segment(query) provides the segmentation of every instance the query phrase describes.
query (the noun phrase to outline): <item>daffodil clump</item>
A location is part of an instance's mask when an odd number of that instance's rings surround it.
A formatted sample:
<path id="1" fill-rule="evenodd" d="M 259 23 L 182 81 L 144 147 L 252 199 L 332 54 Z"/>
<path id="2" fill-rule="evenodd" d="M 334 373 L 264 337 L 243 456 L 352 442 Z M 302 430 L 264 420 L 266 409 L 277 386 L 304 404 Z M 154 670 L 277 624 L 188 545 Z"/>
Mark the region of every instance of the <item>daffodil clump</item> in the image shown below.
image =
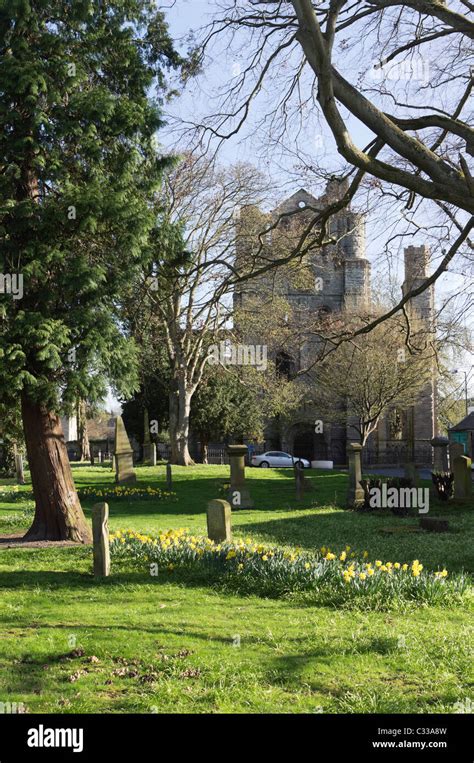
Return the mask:
<path id="1" fill-rule="evenodd" d="M 368 561 L 368 551 L 358 554 L 348 546 L 338 553 L 324 546 L 316 552 L 308 553 L 299 548 L 289 549 L 264 545 L 249 538 L 229 543 L 215 543 L 207 537 L 193 535 L 185 528 L 160 533 L 157 537 L 132 531 L 120 531 L 111 535 L 111 552 L 114 559 L 132 563 L 144 570 L 152 563 L 157 564 L 160 571 L 168 573 L 179 572 L 207 577 L 237 590 L 268 595 L 279 595 L 300 591 L 317 591 L 325 601 L 344 600 L 355 597 L 375 597 L 378 603 L 399 598 L 436 603 L 450 600 L 453 594 L 463 594 L 468 583 L 461 574 L 449 579 L 447 569 L 431 572 L 425 571 L 418 560 L 409 563 Z"/>
<path id="2" fill-rule="evenodd" d="M 132 499 L 130 498 L 141 500 L 151 499 L 158 500 L 175 500 L 176 494 L 170 491 L 165 491 L 159 488 L 131 486 L 123 485 L 112 485 L 105 488 L 90 487 L 82 488 L 78 491 L 80 499 L 101 499 L 105 500 Z"/>

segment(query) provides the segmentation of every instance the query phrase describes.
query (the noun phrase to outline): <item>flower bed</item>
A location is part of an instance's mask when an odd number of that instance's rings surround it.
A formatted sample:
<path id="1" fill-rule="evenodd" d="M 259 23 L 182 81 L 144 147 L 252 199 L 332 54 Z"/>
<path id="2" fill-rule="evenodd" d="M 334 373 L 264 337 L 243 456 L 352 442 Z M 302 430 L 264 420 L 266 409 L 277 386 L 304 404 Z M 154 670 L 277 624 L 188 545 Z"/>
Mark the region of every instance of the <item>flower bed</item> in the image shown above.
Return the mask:
<path id="1" fill-rule="evenodd" d="M 461 574 L 449 579 L 446 568 L 429 573 L 418 560 L 404 563 L 378 560 L 368 561 L 368 551 L 358 555 L 348 547 L 337 553 L 325 547 L 314 553 L 265 545 L 248 539 L 231 543 L 216 544 L 208 538 L 192 535 L 185 528 L 161 533 L 155 537 L 131 531 L 120 531 L 111 535 L 111 553 L 116 560 L 126 562 L 144 570 L 151 564 L 156 563 L 160 572 L 179 572 L 193 576 L 206 577 L 243 592 L 252 592 L 267 595 L 278 595 L 300 591 L 319 591 L 325 600 L 343 599 L 358 597 L 373 597 L 380 604 L 388 600 L 401 599 L 441 604 L 456 595 L 462 595 L 468 587 L 468 580 Z"/>
<path id="2" fill-rule="evenodd" d="M 176 493 L 169 491 L 165 491 L 159 488 L 131 486 L 123 485 L 117 485 L 104 488 L 89 487 L 78 490 L 78 494 L 81 499 L 117 500 L 135 498 L 133 499 L 144 500 L 150 499 L 157 500 L 172 500 L 176 499 Z"/>

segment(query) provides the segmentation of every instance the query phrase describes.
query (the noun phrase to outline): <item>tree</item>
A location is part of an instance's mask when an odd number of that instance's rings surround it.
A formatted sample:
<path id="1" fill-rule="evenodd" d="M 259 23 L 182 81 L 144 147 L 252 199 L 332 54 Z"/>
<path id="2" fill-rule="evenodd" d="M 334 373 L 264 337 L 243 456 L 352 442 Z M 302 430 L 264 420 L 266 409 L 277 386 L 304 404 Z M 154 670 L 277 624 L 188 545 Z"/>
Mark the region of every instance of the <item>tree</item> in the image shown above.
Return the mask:
<path id="1" fill-rule="evenodd" d="M 0 270 L 22 284 L 20 289 L 4 289 L 0 299 L 0 396 L 13 393 L 21 398 L 22 417 L 36 506 L 34 521 L 25 538 L 88 542 L 91 538 L 73 482 L 59 417 L 61 409 L 72 409 L 77 399 L 98 400 L 105 396 L 108 379 L 130 392 L 136 384 L 136 353 L 132 343 L 125 339 L 117 314 L 118 299 L 141 263 L 143 245 L 154 220 L 150 205 L 167 161 L 157 156 L 154 134 L 161 123 L 158 106 L 147 98 L 151 86 L 157 82 L 160 93 L 166 93 L 165 68 L 179 65 L 162 15 L 149 0 L 112 0 L 108 2 L 44 0 L 35 3 L 17 2 L 1 5 L 0 20 Z"/>
<path id="2" fill-rule="evenodd" d="M 264 410 L 259 389 L 255 385 L 251 386 L 242 382 L 236 374 L 217 366 L 207 371 L 193 398 L 190 419 L 192 429 L 198 433 L 201 446 L 201 461 L 208 464 L 208 446 L 211 439 L 219 440 L 233 438 L 240 442 L 247 438 L 261 440 L 263 436 Z"/>
<path id="3" fill-rule="evenodd" d="M 413 337 L 411 346 L 406 346 L 403 323 L 394 319 L 379 324 L 368 334 L 362 334 L 355 340 L 343 344 L 315 368 L 315 397 L 322 413 L 329 420 L 348 424 L 356 433 L 364 447 L 369 437 L 377 428 L 382 416 L 392 409 L 399 408 L 404 410 L 415 403 L 432 379 L 434 357 L 434 349 L 427 341 L 426 331 Z"/>
<path id="4" fill-rule="evenodd" d="M 157 217 L 158 225 L 149 236 L 149 256 L 153 266 L 146 271 L 142 289 L 134 291 L 129 314 L 137 315 L 139 306 L 140 318 L 134 317 L 132 333 L 139 338 L 141 347 L 165 348 L 170 371 L 169 406 L 169 422 L 172 463 L 187 465 L 193 463 L 188 448 L 191 401 L 202 379 L 207 362 L 207 348 L 221 337 L 230 320 L 232 309 L 230 296 L 232 265 L 235 252 L 235 233 L 236 211 L 242 206 L 258 202 L 261 198 L 263 186 L 261 178 L 253 167 L 240 164 L 224 170 L 213 164 L 206 156 L 187 156 L 167 177 L 164 197 Z"/>
<path id="5" fill-rule="evenodd" d="M 344 0 L 232 1 L 222 3 L 211 25 L 203 30 L 201 52 L 203 66 L 209 56 L 219 57 L 221 71 L 229 71 L 214 112 L 194 119 L 200 141 L 220 143 L 242 133 L 246 126 L 254 146 L 258 138 L 266 145 L 267 155 L 286 152 L 308 177 L 326 177 L 334 171 L 335 160 L 322 159 L 313 135 L 332 138 L 344 166 L 338 170 L 352 180 L 343 198 L 315 212 L 311 230 L 321 230 L 321 246 L 330 217 L 355 197 L 366 196 L 381 219 L 387 257 L 393 258 L 393 244 L 421 232 L 432 243 L 439 261 L 431 276 L 406 293 L 386 313 L 353 330 L 364 333 L 402 310 L 409 300 L 433 285 L 455 262 L 468 275 L 472 260 L 472 229 L 474 225 L 474 178 L 471 159 L 474 154 L 474 130 L 470 124 L 473 78 L 468 53 L 474 33 L 471 2 L 442 2 L 375 0 L 362 4 Z M 459 296 L 466 315 L 472 306 L 472 296 Z M 289 256 L 297 258 L 305 245 L 305 240 L 298 241 Z M 362 124 L 368 143 L 362 149 L 360 134 Z M 236 75 L 229 61 L 238 62 Z M 340 338 L 349 342 L 353 335 Z"/>

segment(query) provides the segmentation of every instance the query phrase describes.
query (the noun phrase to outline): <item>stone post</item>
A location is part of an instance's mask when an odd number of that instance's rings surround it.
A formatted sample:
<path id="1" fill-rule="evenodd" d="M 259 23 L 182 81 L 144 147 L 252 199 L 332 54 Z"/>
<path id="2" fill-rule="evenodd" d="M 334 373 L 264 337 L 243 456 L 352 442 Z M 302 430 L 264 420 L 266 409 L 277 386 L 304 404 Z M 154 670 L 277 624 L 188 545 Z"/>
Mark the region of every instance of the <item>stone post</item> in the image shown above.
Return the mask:
<path id="1" fill-rule="evenodd" d="M 347 508 L 356 508 L 364 504 L 364 492 L 360 482 L 362 477 L 361 462 L 361 456 L 362 446 L 358 443 L 353 442 L 348 444 L 349 468 L 349 483 L 347 495 Z"/>
<path id="2" fill-rule="evenodd" d="M 431 444 L 434 449 L 434 471 L 444 472 L 448 472 L 448 463 L 447 450 L 449 442 L 448 438 L 439 435 L 431 439 Z"/>
<path id="3" fill-rule="evenodd" d="M 156 447 L 155 443 L 151 443 L 149 447 L 150 447 L 150 462 L 149 462 L 151 466 L 156 466 L 157 462 L 157 458 Z"/>
<path id="4" fill-rule="evenodd" d="M 304 491 L 305 483 L 303 469 L 299 468 L 295 466 L 294 469 L 295 478 L 296 496 L 296 500 L 302 500 L 304 496 Z"/>
<path id="5" fill-rule="evenodd" d="M 230 480 L 229 499 L 232 509 L 244 509 L 253 508 L 253 503 L 248 490 L 245 485 L 245 457 L 247 453 L 247 447 L 244 445 L 228 445 L 227 452 L 230 462 Z"/>
<path id="6" fill-rule="evenodd" d="M 116 470 L 116 476 L 115 480 L 118 484 L 135 483 L 136 477 L 133 465 L 133 450 L 130 444 L 123 421 L 121 416 L 117 416 L 116 421 L 114 451 Z"/>
<path id="7" fill-rule="evenodd" d="M 166 481 L 168 490 L 172 490 L 172 467 L 170 463 L 166 463 Z"/>
<path id="8" fill-rule="evenodd" d="M 216 543 L 227 542 L 231 542 L 231 506 L 227 501 L 215 499 L 207 503 L 207 523 L 208 537 Z"/>
<path id="9" fill-rule="evenodd" d="M 95 577 L 105 577 L 110 575 L 110 559 L 109 536 L 108 520 L 109 512 L 108 504 L 104 503 L 93 505 L 92 512 L 93 550 L 93 572 Z"/>
<path id="10" fill-rule="evenodd" d="M 471 460 L 471 459 L 466 456 L 457 456 L 454 461 L 454 496 L 455 500 L 462 500 L 469 499 L 472 494 Z"/>

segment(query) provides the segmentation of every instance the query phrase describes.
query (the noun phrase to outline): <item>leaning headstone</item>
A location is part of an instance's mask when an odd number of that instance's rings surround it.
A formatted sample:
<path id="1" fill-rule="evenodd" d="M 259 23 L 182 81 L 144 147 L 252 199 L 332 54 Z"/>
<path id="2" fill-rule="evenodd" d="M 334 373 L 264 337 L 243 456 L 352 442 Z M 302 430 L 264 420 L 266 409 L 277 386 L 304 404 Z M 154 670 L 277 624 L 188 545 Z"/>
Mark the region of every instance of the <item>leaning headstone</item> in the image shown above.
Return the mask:
<path id="1" fill-rule="evenodd" d="M 466 456 L 457 456 L 454 461 L 454 495 L 455 499 L 465 500 L 471 497 L 472 491 L 471 463 L 471 459 Z"/>
<path id="2" fill-rule="evenodd" d="M 434 450 L 434 471 L 446 472 L 448 469 L 448 461 L 447 450 L 449 442 L 448 438 L 443 436 L 437 436 L 431 439 L 431 444 Z"/>
<path id="3" fill-rule="evenodd" d="M 114 450 L 115 461 L 116 465 L 116 482 L 119 484 L 132 483 L 136 483 L 136 477 L 133 465 L 133 450 L 130 444 L 121 415 L 116 418 Z"/>
<path id="4" fill-rule="evenodd" d="M 244 445 L 228 445 L 227 452 L 230 462 L 230 478 L 229 499 L 232 509 L 244 509 L 253 508 L 253 502 L 247 489 L 245 483 L 245 457 L 247 453 L 247 447 Z"/>
<path id="5" fill-rule="evenodd" d="M 456 457 L 460 456 L 464 456 L 464 447 L 463 443 L 451 441 L 448 446 L 449 452 L 449 463 L 450 471 L 452 472 L 454 468 L 454 462 Z"/>
<path id="6" fill-rule="evenodd" d="M 109 510 L 108 504 L 104 503 L 93 505 L 92 512 L 93 550 L 93 572 L 95 577 L 105 577 L 110 575 L 110 555 L 108 522 Z"/>
<path id="7" fill-rule="evenodd" d="M 207 523 L 208 537 L 216 543 L 231 541 L 231 506 L 227 501 L 215 499 L 207 503 Z"/>
<path id="8" fill-rule="evenodd" d="M 170 463 L 166 463 L 166 479 L 167 487 L 170 491 L 172 488 L 172 468 Z"/>
<path id="9" fill-rule="evenodd" d="M 364 491 L 360 483 L 362 478 L 361 463 L 361 456 L 362 446 L 358 443 L 348 443 L 349 469 L 349 483 L 347 495 L 347 502 L 346 504 L 348 508 L 358 508 L 364 505 Z"/>

